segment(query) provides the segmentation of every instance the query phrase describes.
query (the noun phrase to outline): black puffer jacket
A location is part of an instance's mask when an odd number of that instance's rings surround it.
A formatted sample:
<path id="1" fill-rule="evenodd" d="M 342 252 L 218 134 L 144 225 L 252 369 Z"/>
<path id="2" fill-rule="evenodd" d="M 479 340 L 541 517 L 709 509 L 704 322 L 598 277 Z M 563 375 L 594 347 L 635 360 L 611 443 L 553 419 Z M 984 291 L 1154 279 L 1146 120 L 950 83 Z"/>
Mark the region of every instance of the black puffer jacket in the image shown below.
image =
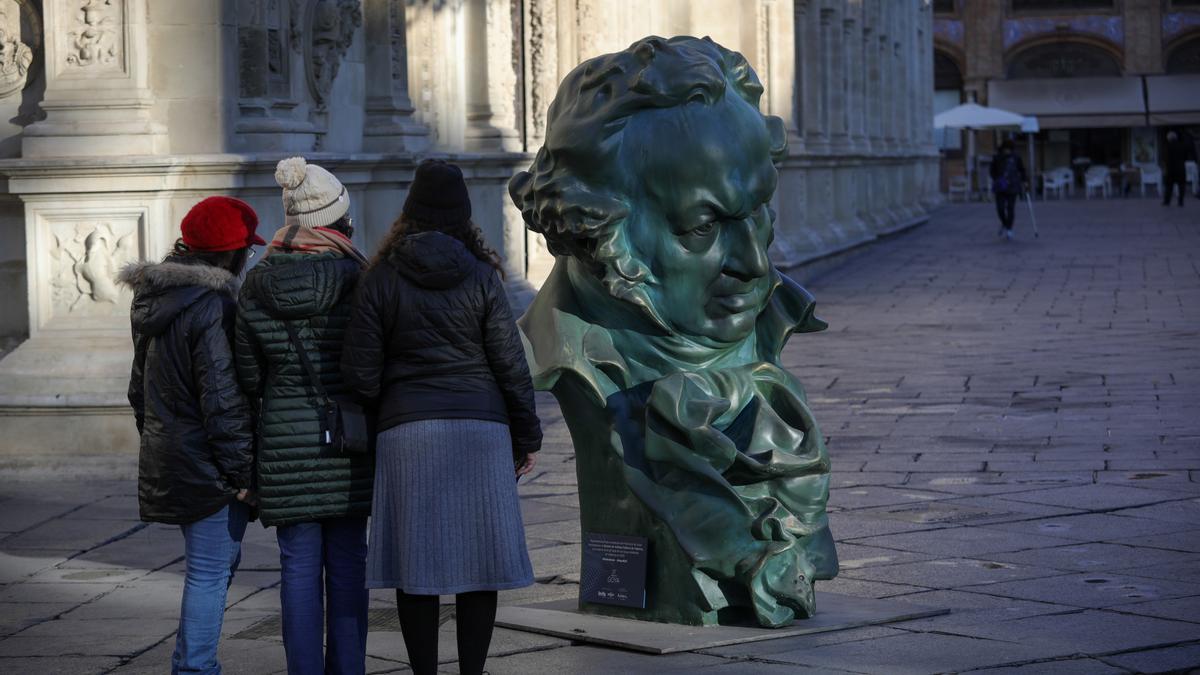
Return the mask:
<path id="1" fill-rule="evenodd" d="M 475 258 L 461 242 L 443 233 L 427 232 L 404 237 L 386 256 L 386 261 L 370 269 L 360 282 L 343 353 L 342 370 L 347 387 L 368 401 L 379 402 L 379 431 L 410 421 L 441 418 L 469 418 L 509 423 L 516 456 L 539 451 L 542 435 L 535 409 L 534 393 L 522 344 L 501 281 L 492 266 Z"/>
<path id="2" fill-rule="evenodd" d="M 332 396 L 343 393 L 340 363 L 344 333 L 349 320 L 352 295 L 360 272 L 359 263 L 338 254 L 293 254 L 273 253 L 249 272 L 240 296 L 235 345 L 238 374 L 244 390 L 253 401 L 261 400 L 257 467 L 260 516 L 265 525 L 281 525 L 342 517 L 365 517 L 370 514 L 373 478 L 373 456 L 341 454 L 321 443 L 321 401 L 289 337 L 283 321 L 293 324 L 324 389 Z"/>
<path id="3" fill-rule="evenodd" d="M 141 520 L 178 524 L 192 523 L 218 511 L 233 500 L 239 489 L 251 487 L 253 460 L 253 426 L 251 412 L 236 379 L 231 342 L 235 313 L 236 280 L 228 271 L 184 258 L 171 258 L 162 263 L 133 263 L 123 269 L 118 280 L 134 289 L 131 319 L 135 353 L 128 395 L 140 434 L 139 499 Z"/>

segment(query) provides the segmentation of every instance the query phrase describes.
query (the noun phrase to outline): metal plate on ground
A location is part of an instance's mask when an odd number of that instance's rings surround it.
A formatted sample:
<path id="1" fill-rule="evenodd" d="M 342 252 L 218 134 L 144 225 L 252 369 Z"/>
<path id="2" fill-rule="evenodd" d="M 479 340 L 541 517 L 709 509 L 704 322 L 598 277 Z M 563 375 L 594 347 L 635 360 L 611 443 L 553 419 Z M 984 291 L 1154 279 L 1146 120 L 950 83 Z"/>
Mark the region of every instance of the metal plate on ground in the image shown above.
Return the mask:
<path id="1" fill-rule="evenodd" d="M 523 606 L 500 607 L 497 614 L 496 626 L 657 655 L 828 632 L 947 614 L 950 610 L 915 605 L 892 600 L 879 600 L 820 592 L 817 596 L 817 615 L 813 618 L 797 621 L 788 627 L 775 629 L 744 626 L 697 627 L 618 618 L 579 613 L 573 599 Z"/>

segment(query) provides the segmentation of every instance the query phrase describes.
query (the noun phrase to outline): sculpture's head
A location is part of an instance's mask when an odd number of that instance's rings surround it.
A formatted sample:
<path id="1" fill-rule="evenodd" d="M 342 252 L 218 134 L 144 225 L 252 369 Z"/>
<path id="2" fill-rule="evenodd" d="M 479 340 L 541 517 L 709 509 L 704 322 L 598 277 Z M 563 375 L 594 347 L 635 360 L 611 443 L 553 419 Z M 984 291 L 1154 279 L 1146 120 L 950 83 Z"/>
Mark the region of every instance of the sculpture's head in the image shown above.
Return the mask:
<path id="1" fill-rule="evenodd" d="M 530 170 L 513 177 L 509 191 L 530 229 L 544 235 L 552 254 L 572 256 L 614 297 L 634 305 L 665 330 L 711 346 L 732 344 L 749 335 L 770 294 L 772 268 L 766 253 L 773 236 L 774 212 L 768 207 L 778 179 L 773 161 L 786 153 L 786 135 L 781 118 L 763 115 L 757 107 L 763 88 L 744 57 L 705 39 L 648 37 L 621 52 L 593 58 L 579 65 L 564 80 L 549 110 L 546 140 Z"/>

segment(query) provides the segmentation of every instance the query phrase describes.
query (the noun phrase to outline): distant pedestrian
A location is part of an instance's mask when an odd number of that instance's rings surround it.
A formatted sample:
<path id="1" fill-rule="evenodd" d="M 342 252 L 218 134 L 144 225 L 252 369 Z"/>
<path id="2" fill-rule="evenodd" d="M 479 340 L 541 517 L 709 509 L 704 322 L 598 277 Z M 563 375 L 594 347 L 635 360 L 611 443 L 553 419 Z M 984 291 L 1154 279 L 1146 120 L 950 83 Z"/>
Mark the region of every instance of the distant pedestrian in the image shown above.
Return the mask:
<path id="1" fill-rule="evenodd" d="M 253 246 L 266 243 L 255 234 L 257 216 L 248 204 L 228 197 L 209 197 L 192 208 L 181 222 L 182 237 L 163 262 L 133 262 L 120 272 L 119 281 L 135 290 L 131 312 L 134 358 L 128 394 L 140 436 L 138 495 L 141 520 L 179 525 L 184 536 L 186 569 L 179 626 L 172 661 L 171 673 L 220 673 L 217 654 L 227 591 L 240 559 L 240 546 L 250 514 L 254 440 L 252 412 L 237 382 L 231 345 L 238 281 Z"/>
<path id="2" fill-rule="evenodd" d="M 374 458 L 367 454 L 339 454 L 321 434 L 326 426 L 325 397 L 343 394 L 340 362 L 353 292 L 366 259 L 350 240 L 353 233 L 349 195 L 339 180 L 325 169 L 296 156 L 279 162 L 275 177 L 283 191 L 284 226 L 276 232 L 263 260 L 249 272 L 240 297 L 236 335 L 237 370 L 243 389 L 260 410 L 257 468 L 260 515 L 264 525 L 275 526 L 280 553 L 282 630 L 289 675 L 359 675 L 365 671 L 368 595 L 365 585 L 366 530 L 371 504 Z"/>
<path id="3" fill-rule="evenodd" d="M 1162 204 L 1166 207 L 1170 203 L 1173 191 L 1178 188 L 1177 206 L 1183 206 L 1186 189 L 1186 162 L 1193 156 L 1192 149 L 1174 130 L 1167 134 L 1167 140 L 1164 155 L 1165 165 L 1165 187 Z"/>
<path id="4" fill-rule="evenodd" d="M 451 164 L 429 159 L 418 167 L 402 212 L 359 286 L 341 363 L 347 385 L 366 400 L 379 402 L 377 465 L 368 560 L 368 587 L 395 588 L 401 628 L 413 670 L 419 675 L 437 672 L 439 595 L 455 594 L 459 673 L 481 674 L 491 639 L 499 591 L 533 584 L 515 481 L 532 469 L 542 436 L 523 347 L 499 274 L 500 262 L 471 221 L 471 206 L 461 170 Z"/>
<path id="5" fill-rule="evenodd" d="M 998 235 L 1008 240 L 1013 240 L 1013 225 L 1015 217 L 1015 204 L 1024 191 L 1027 180 L 1026 170 L 1020 157 L 1014 151 L 1014 146 L 1011 140 L 1005 140 L 993 157 L 990 167 L 990 173 L 997 211 L 1001 224 Z"/>

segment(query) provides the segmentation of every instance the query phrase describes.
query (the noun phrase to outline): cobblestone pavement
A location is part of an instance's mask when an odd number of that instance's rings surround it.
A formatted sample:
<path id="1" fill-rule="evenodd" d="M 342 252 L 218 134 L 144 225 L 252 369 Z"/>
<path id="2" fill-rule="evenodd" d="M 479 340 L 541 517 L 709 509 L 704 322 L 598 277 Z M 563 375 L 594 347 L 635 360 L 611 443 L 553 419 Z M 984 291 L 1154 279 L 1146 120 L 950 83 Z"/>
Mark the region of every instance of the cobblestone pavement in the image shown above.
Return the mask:
<path id="1" fill-rule="evenodd" d="M 805 380 L 835 463 L 830 515 L 842 560 L 842 575 L 822 588 L 851 595 L 900 599 L 952 608 L 949 616 L 654 658 L 498 629 L 489 666 L 490 673 L 658 672 L 765 673 L 825 672 L 916 673 L 987 669 L 985 673 L 1102 673 L 1184 671 L 1200 665 L 1200 382 L 1200 207 L 1162 208 L 1153 200 L 1039 203 L 1041 239 L 1031 239 L 1026 212 L 1019 213 L 1016 242 L 997 241 L 989 205 L 959 205 L 943 209 L 929 225 L 868 250 L 810 284 L 830 331 L 793 339 L 785 363 Z M 181 585 L 181 536 L 171 527 L 138 523 L 131 480 L 45 480 L 13 464 L 0 488 L 0 665 L 2 673 L 166 673 Z M 549 440 L 536 477 L 522 486 L 529 544 L 539 584 L 503 595 L 505 604 L 570 597 L 576 592 L 579 539 L 571 445 L 555 406 L 543 400 Z M 250 526 L 243 565 L 231 592 L 222 651 L 227 673 L 282 673 L 285 666 L 276 623 L 278 563 L 272 532 Z M 403 672 L 405 652 L 385 594 L 374 595 L 369 672 Z M 444 671 L 455 672 L 452 620 L 443 626 Z M 128 475 L 129 462 L 95 464 Z M 90 471 L 83 458 L 63 475 Z"/>

